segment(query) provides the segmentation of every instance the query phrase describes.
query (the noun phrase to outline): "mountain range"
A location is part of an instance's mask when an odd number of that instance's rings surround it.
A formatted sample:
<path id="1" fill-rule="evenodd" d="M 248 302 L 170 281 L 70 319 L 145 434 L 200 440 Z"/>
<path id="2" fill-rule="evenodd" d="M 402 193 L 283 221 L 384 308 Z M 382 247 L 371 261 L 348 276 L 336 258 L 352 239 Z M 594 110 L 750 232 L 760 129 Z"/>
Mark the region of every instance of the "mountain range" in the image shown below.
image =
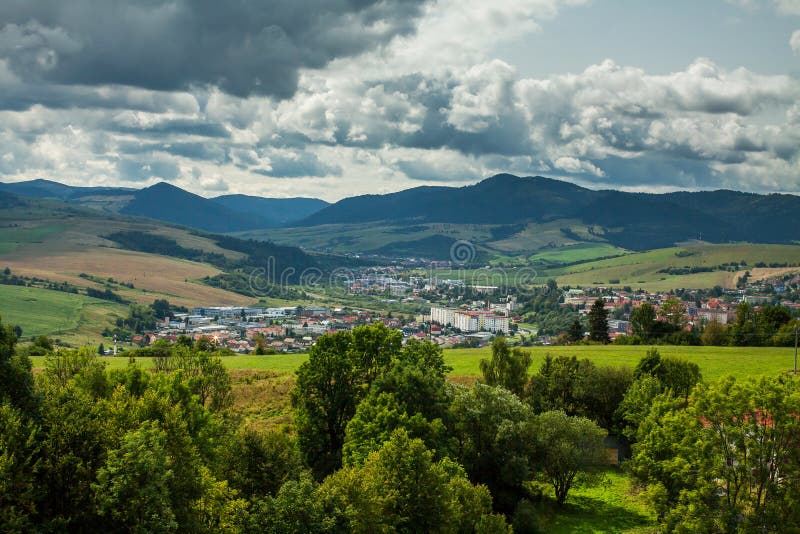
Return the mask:
<path id="1" fill-rule="evenodd" d="M 713 242 L 744 241 L 766 243 L 792 243 L 798 240 L 800 220 L 800 197 L 786 194 L 763 195 L 725 190 L 658 194 L 632 193 L 610 190 L 591 190 L 570 183 L 537 176 L 523 178 L 501 173 L 474 185 L 457 188 L 424 186 L 385 195 L 365 195 L 344 199 L 302 219 L 297 226 L 364 223 L 382 221 L 404 221 L 410 224 L 430 223 L 516 225 L 530 223 L 550 223 L 561 220 L 577 220 L 587 227 L 589 233 L 619 247 L 634 250 L 643 250 L 672 245 L 677 242 L 698 238 Z"/>
<path id="2" fill-rule="evenodd" d="M 78 187 L 41 179 L 12 183 L 0 183 L 0 190 L 20 196 L 63 201 L 72 204 L 128 215 L 145 217 L 213 232 L 230 232 L 283 226 L 301 220 L 329 204 L 324 201 L 312 198 L 266 198 L 241 195 L 227 195 L 208 199 L 163 182 L 141 189 L 110 187 Z"/>
<path id="3" fill-rule="evenodd" d="M 364 195 L 344 199 L 332 204 L 313 198 L 276 199 L 239 195 L 226 195 L 210 199 L 193 194 L 167 183 L 161 183 L 141 189 L 100 187 L 73 187 L 45 180 L 0 184 L 0 190 L 23 196 L 52 199 L 129 215 L 141 216 L 215 232 L 225 233 L 262 230 L 267 238 L 278 240 L 295 234 L 277 229 L 290 227 L 306 235 L 318 227 L 320 232 L 330 235 L 337 231 L 331 225 L 365 225 L 390 224 L 398 235 L 427 224 L 426 232 L 432 223 L 456 225 L 485 225 L 493 240 L 528 236 L 542 225 L 559 228 L 563 235 L 576 241 L 600 241 L 629 250 L 648 250 L 692 239 L 714 242 L 797 243 L 800 220 L 800 197 L 786 194 L 763 195 L 726 190 L 653 194 L 589 189 L 567 182 L 541 177 L 520 177 L 501 173 L 473 185 L 462 187 L 424 186 L 384 195 Z M 413 241 L 399 241 L 404 256 L 415 247 Z M 442 239 L 428 232 L 425 238 L 440 247 Z M 393 246 L 387 242 L 379 251 L 390 252 Z"/>

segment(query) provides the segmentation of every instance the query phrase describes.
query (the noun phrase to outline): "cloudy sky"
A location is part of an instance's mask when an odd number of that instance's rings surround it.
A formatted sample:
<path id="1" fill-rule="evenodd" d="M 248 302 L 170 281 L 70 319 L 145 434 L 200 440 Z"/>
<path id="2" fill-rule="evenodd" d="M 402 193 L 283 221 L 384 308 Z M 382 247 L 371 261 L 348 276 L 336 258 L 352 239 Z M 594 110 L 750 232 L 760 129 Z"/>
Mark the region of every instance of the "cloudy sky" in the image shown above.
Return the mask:
<path id="1" fill-rule="evenodd" d="M 672 0 L 666 3 L 632 0 L 234 0 L 3 0 L 0 4 L 0 182 L 44 178 L 77 185 L 117 185 L 140 187 L 164 180 L 208 197 L 232 192 L 270 196 L 314 196 L 331 200 L 362 193 L 383 193 L 426 184 L 464 185 L 499 172 L 557 177 L 583 185 L 645 191 L 727 188 L 761 192 L 800 192 L 800 0 Z"/>

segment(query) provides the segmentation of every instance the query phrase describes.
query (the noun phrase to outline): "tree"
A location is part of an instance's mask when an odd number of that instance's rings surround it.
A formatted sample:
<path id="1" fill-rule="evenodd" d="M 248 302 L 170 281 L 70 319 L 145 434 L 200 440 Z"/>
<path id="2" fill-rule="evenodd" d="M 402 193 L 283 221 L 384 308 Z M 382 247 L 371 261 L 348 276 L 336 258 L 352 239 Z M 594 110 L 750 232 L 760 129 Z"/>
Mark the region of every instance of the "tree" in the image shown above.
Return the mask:
<path id="1" fill-rule="evenodd" d="M 373 382 L 367 395 L 359 404 L 354 416 L 347 425 L 343 454 L 345 465 L 361 465 L 369 453 L 380 448 L 396 428 L 404 428 L 412 437 L 422 439 L 428 448 L 434 451 L 439 458 L 447 455 L 452 449 L 444 424 L 449 418 L 448 410 L 453 397 L 452 390 L 445 377 L 450 368 L 444 364 L 441 348 L 431 343 L 411 340 L 392 361 L 387 369 Z"/>
<path id="2" fill-rule="evenodd" d="M 175 532 L 178 528 L 170 497 L 170 483 L 174 476 L 172 467 L 175 460 L 166 451 L 166 433 L 154 422 L 144 422 L 141 427 L 124 435 L 119 449 L 109 450 L 107 462 L 97 473 L 97 483 L 91 485 L 95 496 L 98 513 L 110 519 L 118 526 L 125 526 L 129 532 Z"/>
<path id="3" fill-rule="evenodd" d="M 611 430 L 616 422 L 615 414 L 618 406 L 632 381 L 631 369 L 623 367 L 598 367 L 588 359 L 579 360 L 575 357 L 546 355 L 538 373 L 531 378 L 528 390 L 528 402 L 536 413 L 557 410 L 564 411 L 567 415 L 587 417 L 602 427 Z"/>
<path id="4" fill-rule="evenodd" d="M 654 399 L 650 412 L 639 428 L 638 441 L 633 448 L 632 473 L 648 485 L 647 492 L 653 499 L 665 530 L 724 532 L 790 532 L 800 529 L 800 519 L 795 504 L 800 495 L 800 446 L 796 438 L 800 429 L 797 409 L 800 404 L 800 383 L 793 377 L 774 377 L 738 382 L 730 377 L 713 384 L 698 386 L 685 410 L 678 400 L 663 395 Z"/>
<path id="5" fill-rule="evenodd" d="M 344 465 L 363 465 L 370 453 L 379 449 L 391 436 L 396 429 L 404 429 L 410 437 L 421 439 L 429 449 L 445 452 L 448 448 L 446 430 L 440 418 L 429 422 L 421 413 L 408 414 L 394 394 L 382 392 L 367 397 L 360 402 L 353 418 L 348 422 L 342 454 Z"/>
<path id="6" fill-rule="evenodd" d="M 155 317 L 162 320 L 169 317 L 169 318 L 173 317 L 173 316 L 169 302 L 165 299 L 156 299 L 150 306 L 152 309 Z"/>
<path id="7" fill-rule="evenodd" d="M 602 299 L 597 299 L 592 306 L 588 316 L 589 318 L 589 340 L 602 343 L 608 343 L 610 340 L 608 333 L 607 309 L 606 310 Z"/>
<path id="8" fill-rule="evenodd" d="M 759 346 L 761 343 L 761 338 L 758 326 L 758 318 L 757 314 L 752 306 L 746 302 L 740 302 L 737 307 L 737 313 L 735 321 L 729 325 L 730 336 L 728 341 L 735 346 Z"/>
<path id="9" fill-rule="evenodd" d="M 634 378 L 638 379 L 646 375 L 654 376 L 660 382 L 662 391 L 668 391 L 677 398 L 682 398 L 684 402 L 688 402 L 688 397 L 695 385 L 699 383 L 702 379 L 698 365 L 692 362 L 675 358 L 661 357 L 657 349 L 650 349 L 644 358 L 640 360 L 634 371 Z"/>
<path id="10" fill-rule="evenodd" d="M 278 432 L 259 432 L 243 428 L 231 436 L 221 452 L 220 465 L 220 472 L 223 478 L 228 481 L 231 487 L 240 491 L 246 498 L 262 498 L 268 495 L 274 496 L 283 484 L 290 480 L 299 480 L 306 471 L 303 463 L 302 456 L 295 441 L 288 435 Z"/>
<path id="11" fill-rule="evenodd" d="M 458 461 L 466 470 L 472 483 L 486 484 L 492 494 L 496 511 L 510 514 L 519 500 L 525 494 L 523 484 L 533 476 L 534 470 L 535 441 L 529 424 L 533 415 L 529 407 L 521 402 L 517 396 L 507 390 L 478 383 L 472 389 L 458 388 L 451 409 L 453 422 L 451 431 L 457 441 Z"/>
<path id="12" fill-rule="evenodd" d="M 36 507 L 37 488 L 34 477 L 39 447 L 35 425 L 16 408 L 6 403 L 0 403 L 0 471 L 0 532 L 27 532 L 34 531 L 32 520 Z"/>
<path id="13" fill-rule="evenodd" d="M 105 353 L 105 348 L 103 343 L 99 343 L 97 351 L 98 355 L 104 355 Z"/>
<path id="14" fill-rule="evenodd" d="M 344 441 L 346 425 L 355 413 L 357 405 L 365 395 L 371 383 L 400 351 L 402 335 L 399 331 L 390 331 L 381 322 L 374 325 L 356 328 L 351 332 L 339 332 L 321 336 L 309 352 L 309 359 L 297 370 L 297 380 L 292 393 L 292 403 L 296 410 L 296 420 L 299 444 L 308 463 L 319 478 L 341 466 L 341 451 Z"/>
<path id="15" fill-rule="evenodd" d="M 16 348 L 17 338 L 12 327 L 2 323 L 2 318 L 0 318 L 0 402 L 7 402 L 16 407 L 26 411 L 32 410 L 36 402 L 36 397 L 34 389 L 34 382 L 32 372 L 32 362 L 26 354 L 16 354 Z"/>
<path id="16" fill-rule="evenodd" d="M 686 324 L 685 316 L 686 310 L 684 303 L 679 299 L 674 297 L 670 297 L 663 302 L 660 309 L 661 313 L 666 319 L 669 324 L 676 330 L 682 329 Z"/>
<path id="17" fill-rule="evenodd" d="M 656 318 L 655 308 L 648 302 L 644 302 L 640 307 L 634 310 L 631 314 L 631 327 L 633 334 L 637 336 L 644 342 L 648 342 L 651 338 Z"/>
<path id="18" fill-rule="evenodd" d="M 567 333 L 567 338 L 569 341 L 574 343 L 583 340 L 583 326 L 577 317 L 573 322 L 569 329 Z"/>
<path id="19" fill-rule="evenodd" d="M 492 344 L 492 360 L 481 359 L 480 367 L 485 383 L 491 386 L 502 386 L 522 398 L 528 379 L 528 369 L 531 363 L 531 356 L 529 351 L 525 351 L 519 348 L 510 349 L 506 340 L 503 336 L 496 336 Z"/>
<path id="20" fill-rule="evenodd" d="M 320 489 L 320 498 L 340 503 L 335 508 L 349 510 L 349 531 L 358 532 L 388 531 L 406 533 L 451 531 L 474 532 L 477 526 L 492 516 L 491 496 L 486 488 L 469 484 L 462 469 L 448 458 L 434 463 L 432 452 L 426 449 L 422 441 L 410 438 L 404 430 L 396 430 L 380 449 L 369 456 L 363 467 L 342 469 L 325 480 Z"/>
<path id="21" fill-rule="evenodd" d="M 767 340 L 773 336 L 784 325 L 790 322 L 792 319 L 791 313 L 786 307 L 778 305 L 765 305 L 759 312 L 759 323 L 762 329 L 763 337 Z"/>
<path id="22" fill-rule="evenodd" d="M 706 324 L 701 335 L 701 341 L 704 346 L 719 346 L 726 345 L 727 343 L 724 326 L 714 318 L 712 321 Z"/>
<path id="23" fill-rule="evenodd" d="M 553 486 L 558 504 L 563 505 L 578 473 L 587 472 L 598 466 L 604 453 L 604 440 L 606 432 L 588 419 L 581 417 L 571 417 L 560 411 L 551 411 L 539 415 L 536 420 L 537 436 L 539 448 L 540 467 Z"/>
<path id="24" fill-rule="evenodd" d="M 652 375 L 646 374 L 636 379 L 627 390 L 617 409 L 616 416 L 622 423 L 622 434 L 632 441 L 636 439 L 639 426 L 649 413 L 653 400 L 662 393 L 662 386 L 660 381 Z"/>
<path id="25" fill-rule="evenodd" d="M 576 356 L 559 356 L 555 358 L 547 354 L 537 374 L 531 377 L 527 394 L 528 401 L 536 413 L 554 410 L 564 410 L 569 416 L 583 413 L 583 382 L 585 378 L 596 371 L 594 363 L 587 359 L 578 360 Z"/>

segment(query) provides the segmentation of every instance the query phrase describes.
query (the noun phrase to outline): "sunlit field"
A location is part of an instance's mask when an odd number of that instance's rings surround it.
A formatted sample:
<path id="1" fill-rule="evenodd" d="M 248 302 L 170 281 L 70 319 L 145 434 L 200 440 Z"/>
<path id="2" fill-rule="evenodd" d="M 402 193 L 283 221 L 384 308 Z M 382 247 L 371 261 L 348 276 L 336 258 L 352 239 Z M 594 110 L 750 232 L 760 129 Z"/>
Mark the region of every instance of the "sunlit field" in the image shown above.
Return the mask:
<path id="1" fill-rule="evenodd" d="M 683 358 L 698 364 L 705 379 L 716 379 L 730 374 L 738 378 L 754 376 L 774 375 L 791 370 L 793 366 L 793 347 L 705 347 L 657 346 L 662 355 Z M 564 355 L 590 359 L 596 364 L 634 367 L 650 347 L 646 346 L 610 346 L 558 346 L 525 348 L 532 353 L 531 374 L 536 372 L 547 354 L 554 356 Z M 225 364 L 230 370 L 270 370 L 280 373 L 292 373 L 309 357 L 305 354 L 281 354 L 261 356 L 239 355 L 222 358 Z M 480 374 L 479 363 L 482 358 L 488 358 L 492 352 L 489 348 L 476 349 L 449 349 L 444 351 L 446 363 L 453 368 L 452 376 L 476 376 Z M 128 366 L 129 359 L 123 354 L 116 357 L 102 357 L 110 369 Z M 138 358 L 136 362 L 146 367 L 151 367 L 150 358 Z M 34 367 L 44 367 L 44 357 L 34 357 Z"/>

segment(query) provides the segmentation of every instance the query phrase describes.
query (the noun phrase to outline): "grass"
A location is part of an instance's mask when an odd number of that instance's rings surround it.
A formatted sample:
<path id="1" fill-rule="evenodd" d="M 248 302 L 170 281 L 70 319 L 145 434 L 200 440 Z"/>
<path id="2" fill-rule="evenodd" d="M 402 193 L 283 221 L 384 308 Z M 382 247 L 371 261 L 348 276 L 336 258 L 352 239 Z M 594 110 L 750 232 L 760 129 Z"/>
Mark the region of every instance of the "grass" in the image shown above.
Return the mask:
<path id="1" fill-rule="evenodd" d="M 716 285 L 731 287 L 745 268 L 756 274 L 763 270 L 765 275 L 773 274 L 764 269 L 752 268 L 757 262 L 800 264 L 800 245 L 771 245 L 742 243 L 734 244 L 689 243 L 682 246 L 659 249 L 579 264 L 548 271 L 546 275 L 555 277 L 560 285 L 605 285 L 641 287 L 652 290 L 672 289 L 681 287 L 692 288 L 707 288 Z M 657 272 L 668 267 L 714 267 L 724 263 L 745 261 L 749 265 L 739 272 L 717 271 L 683 275 L 671 275 Z M 611 285 L 611 280 L 619 280 Z"/>
<path id="2" fill-rule="evenodd" d="M 753 376 L 773 375 L 789 370 L 793 364 L 793 349 L 780 347 L 691 347 L 666 345 L 657 347 L 661 355 L 683 358 L 698 364 L 705 379 L 713 380 L 730 374 L 738 378 Z M 608 346 L 567 346 L 533 347 L 529 348 L 532 355 L 531 373 L 537 372 L 546 354 L 554 356 L 565 355 L 589 359 L 598 365 L 610 365 L 634 367 L 650 347 L 646 346 Z M 488 347 L 480 349 L 454 349 L 445 351 L 445 359 L 453 369 L 452 375 L 479 375 L 479 360 L 491 357 L 491 351 Z"/>
<path id="3" fill-rule="evenodd" d="M 624 255 L 628 251 L 606 243 L 595 243 L 587 242 L 585 243 L 577 243 L 543 251 L 530 256 L 529 261 L 556 264 L 561 264 L 588 261 L 601 258 Z"/>
<path id="4" fill-rule="evenodd" d="M 57 337 L 63 341 L 82 344 L 95 339 L 103 328 L 110 323 L 113 314 L 123 315 L 127 312 L 124 306 L 85 296 L 51 290 L 18 286 L 10 286 L 0 285 L 0 314 L 4 323 L 17 325 L 22 328 L 24 337 L 43 335 Z"/>
<path id="5" fill-rule="evenodd" d="M 543 531 L 551 533 L 578 534 L 586 533 L 651 532 L 655 526 L 655 518 L 642 496 L 634 492 L 629 479 L 617 468 L 610 468 L 605 471 L 601 482 L 595 485 L 575 487 L 571 489 L 564 507 L 560 509 L 554 507 L 548 510 L 549 514 L 542 518 Z"/>
<path id="6" fill-rule="evenodd" d="M 754 268 L 755 264 L 761 262 L 768 264 L 777 263 L 800 264 L 800 245 L 726 244 L 689 243 L 679 247 L 670 247 L 643 252 L 623 254 L 621 250 L 602 244 L 583 243 L 542 251 L 530 258 L 555 259 L 575 248 L 572 257 L 588 256 L 596 253 L 618 251 L 616 257 L 563 266 L 530 263 L 526 266 L 515 262 L 515 268 L 505 267 L 441 270 L 433 272 L 441 279 L 462 279 L 473 285 L 541 285 L 551 278 L 556 280 L 560 286 L 592 286 L 641 288 L 653 291 L 672 290 L 679 288 L 710 288 L 717 285 L 724 287 L 734 287 L 737 280 L 748 269 L 753 281 L 787 273 L 800 271 L 800 267 L 772 268 Z M 722 264 L 744 261 L 748 264 L 737 271 L 720 270 L 681 275 L 671 275 L 658 271 L 671 267 L 716 267 Z M 567 261 L 571 256 L 561 256 L 561 261 Z"/>
<path id="7" fill-rule="evenodd" d="M 687 359 L 698 364 L 705 379 L 713 380 L 729 375 L 741 378 L 773 375 L 790 370 L 793 364 L 793 349 L 780 347 L 703 347 L 657 346 L 662 356 L 672 356 Z M 532 354 L 531 374 L 537 372 L 546 354 L 574 356 L 589 359 L 599 366 L 610 365 L 634 367 L 650 347 L 646 346 L 608 346 L 560 346 L 527 348 Z M 307 354 L 279 354 L 265 356 L 243 355 L 224 357 L 223 361 L 229 370 L 273 371 L 282 374 L 292 373 L 308 358 Z M 492 356 L 489 348 L 475 349 L 449 349 L 444 352 L 445 362 L 453 368 L 451 375 L 456 377 L 479 376 L 479 360 Z M 109 368 L 123 368 L 129 363 L 123 352 L 120 357 L 103 357 L 109 364 Z M 148 358 L 138 358 L 138 362 L 148 368 L 152 365 Z M 34 358 L 34 367 L 43 366 L 43 358 Z"/>

